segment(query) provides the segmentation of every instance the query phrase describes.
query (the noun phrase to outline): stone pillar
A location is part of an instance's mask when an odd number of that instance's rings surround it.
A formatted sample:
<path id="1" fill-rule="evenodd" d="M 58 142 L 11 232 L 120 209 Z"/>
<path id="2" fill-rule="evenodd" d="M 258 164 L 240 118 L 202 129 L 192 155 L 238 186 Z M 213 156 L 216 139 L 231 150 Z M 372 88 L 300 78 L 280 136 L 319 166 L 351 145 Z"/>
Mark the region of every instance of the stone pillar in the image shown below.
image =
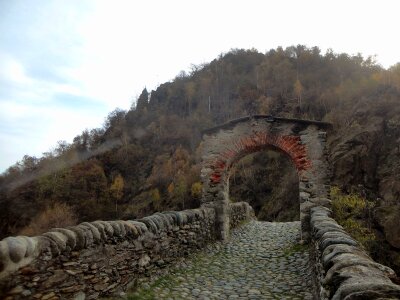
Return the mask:
<path id="1" fill-rule="evenodd" d="M 229 237 L 230 223 L 229 199 L 226 199 L 222 200 L 216 201 L 215 205 L 216 213 L 216 228 L 217 238 L 218 238 L 223 241 L 228 239 Z"/>
<path id="2" fill-rule="evenodd" d="M 230 220 L 229 201 L 228 188 L 229 180 L 223 166 L 216 166 L 214 161 L 217 161 L 219 152 L 215 149 L 223 146 L 213 140 L 216 137 L 210 136 L 204 137 L 203 152 L 203 163 L 201 173 L 201 177 L 203 185 L 202 202 L 202 207 L 211 207 L 215 209 L 216 215 L 215 229 L 217 238 L 221 240 L 226 240 L 229 238 Z M 221 172 L 216 172 L 216 168 L 221 168 Z"/>
<path id="3" fill-rule="evenodd" d="M 201 207 L 209 207 L 214 209 L 216 213 L 215 226 L 215 231 L 216 235 L 219 240 L 226 240 L 229 238 L 230 222 L 230 212 L 229 199 L 221 192 L 217 198 L 210 202 L 203 203 Z"/>
<path id="4" fill-rule="evenodd" d="M 299 177 L 299 182 L 300 216 L 302 231 L 302 239 L 305 241 L 309 241 L 310 237 L 310 209 L 320 205 L 328 207 L 330 206 L 329 193 L 329 187 L 328 166 L 325 147 L 326 141 L 326 132 L 321 131 L 315 126 L 309 126 L 306 130 L 300 133 L 301 141 L 306 147 L 309 160 L 310 159 L 312 167 L 309 170 L 303 171 Z"/>

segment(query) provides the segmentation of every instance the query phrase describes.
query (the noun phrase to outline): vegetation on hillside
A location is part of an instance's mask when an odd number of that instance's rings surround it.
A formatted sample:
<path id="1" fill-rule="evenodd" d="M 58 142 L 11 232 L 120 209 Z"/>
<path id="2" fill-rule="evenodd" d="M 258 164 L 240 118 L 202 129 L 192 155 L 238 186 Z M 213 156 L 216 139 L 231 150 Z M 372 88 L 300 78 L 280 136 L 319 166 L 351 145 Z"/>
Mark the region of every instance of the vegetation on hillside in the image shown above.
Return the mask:
<path id="1" fill-rule="evenodd" d="M 61 140 L 56 147 L 39 158 L 27 155 L 0 176 L 0 237 L 22 232 L 36 220 L 41 220 L 60 204 L 65 205 L 64 209 L 72 212 L 71 220 L 76 222 L 100 219 L 131 218 L 144 216 L 155 211 L 196 207 L 200 202 L 201 191 L 198 147 L 202 130 L 238 117 L 254 114 L 263 114 L 328 121 L 334 125 L 328 142 L 332 171 L 332 180 L 346 192 L 356 192 L 361 189 L 367 198 L 375 200 L 377 208 L 384 206 L 400 206 L 400 88 L 400 63 L 385 70 L 371 58 L 328 51 L 324 54 L 316 47 L 299 46 L 273 49 L 264 54 L 254 50 L 233 49 L 207 64 L 193 67 L 189 73 L 181 72 L 174 80 L 162 84 L 155 90 L 150 92 L 145 89 L 127 112 L 118 108 L 108 115 L 102 128 L 84 131 L 69 144 Z M 231 194 L 232 198 L 244 197 L 243 188 L 246 181 L 242 175 L 242 186 L 234 188 L 238 194 Z M 274 158 L 270 156 L 263 160 L 252 159 L 257 170 L 266 162 L 271 163 Z M 273 205 L 263 204 L 260 208 L 268 219 Z M 281 176 L 274 176 L 267 185 L 275 186 L 281 180 Z M 390 246 L 397 245 L 387 236 Z M 38 231 L 46 230 L 40 225 Z M 281 199 L 288 195 L 280 195 Z"/>
<path id="2" fill-rule="evenodd" d="M 376 237 L 372 229 L 372 211 L 375 203 L 367 200 L 359 195 L 355 194 L 343 194 L 338 187 L 332 187 L 330 192 L 332 200 L 332 208 L 335 220 L 354 238 L 362 244 L 367 250 L 371 251 L 373 248 L 376 241 Z"/>

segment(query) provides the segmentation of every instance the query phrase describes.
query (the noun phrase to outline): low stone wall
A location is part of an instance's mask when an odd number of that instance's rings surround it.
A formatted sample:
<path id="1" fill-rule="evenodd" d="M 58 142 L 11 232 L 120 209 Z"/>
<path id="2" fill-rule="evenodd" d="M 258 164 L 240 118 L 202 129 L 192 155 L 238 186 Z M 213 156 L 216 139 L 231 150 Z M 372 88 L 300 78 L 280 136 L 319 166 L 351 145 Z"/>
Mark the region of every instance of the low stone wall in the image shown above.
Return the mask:
<path id="1" fill-rule="evenodd" d="M 131 221 L 105 221 L 87 222 L 67 228 L 56 228 L 44 234 L 34 237 L 8 237 L 0 242 L 0 299 L 10 299 L 67 299 L 85 295 L 88 300 L 121 292 L 133 285 L 141 278 L 159 274 L 161 270 L 177 259 L 183 257 L 216 239 L 216 210 L 207 206 L 202 208 L 175 212 L 157 213 L 139 220 Z M 232 214 L 235 226 L 249 215 L 248 204 L 233 204 Z"/>
<path id="2" fill-rule="evenodd" d="M 230 228 L 234 228 L 244 221 L 249 220 L 255 218 L 255 216 L 253 208 L 246 202 L 240 202 L 236 203 L 231 203 L 230 206 L 230 217 L 229 215 L 230 221 Z"/>
<path id="3" fill-rule="evenodd" d="M 394 270 L 377 263 L 372 260 L 355 240 L 348 235 L 343 229 L 331 216 L 331 212 L 328 208 L 321 206 L 311 208 L 311 218 L 310 222 L 312 237 L 312 245 L 316 260 L 316 269 L 317 283 L 320 289 L 320 299 L 331 299 L 335 300 L 342 299 L 400 299 L 400 286 L 392 283 L 390 277 L 395 276 Z"/>

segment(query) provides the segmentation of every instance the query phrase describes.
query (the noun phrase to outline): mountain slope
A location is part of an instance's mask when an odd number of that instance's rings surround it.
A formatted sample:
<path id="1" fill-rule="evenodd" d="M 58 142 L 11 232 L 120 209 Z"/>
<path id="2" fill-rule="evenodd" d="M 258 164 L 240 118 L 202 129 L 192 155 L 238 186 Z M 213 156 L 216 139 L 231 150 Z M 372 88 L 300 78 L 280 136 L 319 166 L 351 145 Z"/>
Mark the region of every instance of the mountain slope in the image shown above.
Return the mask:
<path id="1" fill-rule="evenodd" d="M 75 221 L 141 217 L 154 211 L 195 207 L 200 204 L 201 188 L 199 174 L 199 156 L 197 152 L 202 130 L 238 117 L 254 114 L 263 114 L 328 121 L 334 125 L 329 137 L 328 149 L 332 172 L 332 182 L 346 192 L 357 192 L 375 203 L 375 227 L 390 253 L 397 257 L 399 247 L 393 229 L 399 219 L 400 193 L 400 157 L 399 153 L 400 131 L 400 63 L 386 71 L 369 58 L 364 60 L 360 55 L 337 54 L 330 51 L 322 55 L 317 47 L 309 48 L 300 45 L 295 47 L 273 49 L 264 54 L 253 50 L 233 50 L 204 65 L 194 67 L 190 74 L 181 73 L 173 81 L 162 84 L 156 90 L 149 92 L 145 89 L 129 111 L 116 110 L 110 113 L 102 128 L 84 132 L 75 138 L 72 144 L 59 143 L 54 151 L 47 153 L 41 158 L 26 156 L 17 164 L 9 168 L 0 178 L 0 231 L 2 236 L 19 233 L 27 226 L 46 221 L 42 213 L 58 207 L 64 207 Z M 272 176 L 265 187 L 265 192 L 280 181 Z M 288 194 L 276 193 L 272 198 L 281 203 Z M 266 197 L 264 214 L 268 219 L 271 205 Z M 243 197 L 243 183 L 231 197 Z M 260 161 L 254 160 L 256 170 L 263 167 Z M 47 228 L 45 224 L 36 228 Z"/>

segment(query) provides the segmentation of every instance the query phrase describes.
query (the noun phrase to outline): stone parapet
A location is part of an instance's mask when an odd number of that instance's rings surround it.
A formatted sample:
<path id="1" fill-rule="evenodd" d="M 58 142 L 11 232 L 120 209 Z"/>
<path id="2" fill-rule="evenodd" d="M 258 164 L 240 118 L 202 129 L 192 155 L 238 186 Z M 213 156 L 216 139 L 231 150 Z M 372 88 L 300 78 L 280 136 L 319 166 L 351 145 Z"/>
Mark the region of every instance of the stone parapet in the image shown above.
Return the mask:
<path id="1" fill-rule="evenodd" d="M 84 294 L 87 300 L 122 292 L 134 285 L 142 278 L 160 274 L 161 270 L 180 258 L 200 249 L 210 242 L 216 240 L 216 210 L 210 207 L 196 209 L 156 213 L 138 220 L 130 220 L 85 222 L 68 228 L 56 228 L 36 237 L 19 236 L 6 238 L 0 242 L 0 299 L 70 299 Z M 247 204 L 237 203 L 232 210 L 236 224 L 250 216 Z"/>
<path id="2" fill-rule="evenodd" d="M 337 300 L 344 299 L 348 300 L 353 299 L 400 299 L 400 287 L 392 282 L 389 278 L 395 276 L 394 270 L 373 261 L 356 241 L 348 234 L 344 230 L 331 216 L 331 212 L 328 208 L 321 206 L 310 208 L 311 216 L 310 222 L 312 237 L 312 244 L 315 258 L 316 276 L 317 283 L 319 286 L 319 295 L 320 299 L 330 299 Z"/>
<path id="3" fill-rule="evenodd" d="M 241 224 L 243 222 L 248 220 L 255 219 L 255 214 L 253 208 L 246 202 L 237 202 L 239 203 L 234 203 L 230 204 L 229 218 L 230 224 L 230 228 L 234 228 Z"/>

